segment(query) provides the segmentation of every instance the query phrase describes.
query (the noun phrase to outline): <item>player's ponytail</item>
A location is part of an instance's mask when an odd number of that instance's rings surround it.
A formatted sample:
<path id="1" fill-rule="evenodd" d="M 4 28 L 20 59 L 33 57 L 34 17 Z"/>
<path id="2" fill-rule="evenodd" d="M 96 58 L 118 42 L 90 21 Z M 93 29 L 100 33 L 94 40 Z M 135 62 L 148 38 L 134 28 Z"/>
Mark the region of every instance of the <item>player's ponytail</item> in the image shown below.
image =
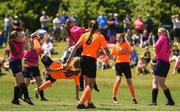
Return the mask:
<path id="1" fill-rule="evenodd" d="M 87 41 L 86 42 L 87 45 L 90 45 L 92 41 L 94 32 L 98 29 L 98 25 L 97 21 L 92 20 L 91 22 L 90 20 L 89 27 L 91 29 L 89 37 Z"/>

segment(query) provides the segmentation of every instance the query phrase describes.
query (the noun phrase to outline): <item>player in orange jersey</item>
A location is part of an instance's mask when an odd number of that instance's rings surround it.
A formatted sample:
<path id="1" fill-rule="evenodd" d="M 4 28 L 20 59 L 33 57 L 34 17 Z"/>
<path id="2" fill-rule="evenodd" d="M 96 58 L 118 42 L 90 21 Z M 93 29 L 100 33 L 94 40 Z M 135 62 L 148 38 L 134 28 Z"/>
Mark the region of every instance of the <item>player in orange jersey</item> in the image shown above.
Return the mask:
<path id="1" fill-rule="evenodd" d="M 46 77 L 46 81 L 37 88 L 35 90 L 36 97 L 37 99 L 39 95 L 39 91 L 41 91 L 49 87 L 51 87 L 52 83 L 53 83 L 57 80 L 55 79 L 69 79 L 74 80 L 75 87 L 76 93 L 76 99 L 79 100 L 79 75 L 80 71 L 79 66 L 79 60 L 81 60 L 77 57 L 73 58 L 73 59 L 70 64 L 66 69 L 64 68 L 62 63 L 60 62 L 56 62 L 52 61 L 49 57 L 45 55 L 46 56 L 43 56 L 41 60 L 45 66 L 48 72 L 49 73 L 47 79 Z"/>
<path id="2" fill-rule="evenodd" d="M 127 80 L 128 85 L 132 98 L 132 102 L 135 104 L 137 104 L 136 97 L 135 99 L 135 94 L 133 84 L 131 79 L 132 77 L 130 66 L 130 55 L 132 55 L 133 50 L 131 46 L 130 46 L 128 42 L 127 43 L 124 37 L 124 34 L 120 33 L 119 32 L 116 36 L 116 39 L 117 43 L 112 49 L 112 55 L 114 59 L 115 63 L 116 79 L 115 83 L 114 84 L 112 96 L 112 99 L 114 103 L 117 103 L 116 94 L 117 94 L 120 83 L 121 82 L 122 74 L 124 74 Z"/>

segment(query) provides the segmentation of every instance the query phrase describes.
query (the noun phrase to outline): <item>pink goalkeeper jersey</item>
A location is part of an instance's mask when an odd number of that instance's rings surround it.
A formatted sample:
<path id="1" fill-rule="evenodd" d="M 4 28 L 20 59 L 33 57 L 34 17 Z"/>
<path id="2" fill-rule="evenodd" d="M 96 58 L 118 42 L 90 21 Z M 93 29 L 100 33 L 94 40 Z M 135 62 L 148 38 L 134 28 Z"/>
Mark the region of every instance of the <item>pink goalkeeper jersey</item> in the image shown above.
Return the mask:
<path id="1" fill-rule="evenodd" d="M 79 39 L 81 36 L 85 31 L 85 29 L 77 26 L 74 26 L 70 29 L 71 37 L 69 41 L 70 45 L 72 45 L 76 44 Z"/>
<path id="2" fill-rule="evenodd" d="M 21 59 L 22 59 L 24 55 L 24 51 L 23 46 L 24 46 L 24 42 L 17 42 L 13 41 L 12 43 L 12 47 L 13 49 L 12 50 L 16 51 L 16 54 L 13 54 L 11 51 L 10 55 L 10 59 L 16 60 Z"/>
<path id="3" fill-rule="evenodd" d="M 155 44 L 156 53 L 155 51 L 156 55 L 156 59 L 164 61 L 169 62 L 169 58 L 171 53 L 170 47 L 170 43 L 168 39 L 168 38 L 163 35 L 160 35 L 159 38 Z"/>
<path id="4" fill-rule="evenodd" d="M 26 61 L 33 64 L 38 64 L 38 53 L 35 51 L 37 50 L 31 49 L 27 51 L 24 56 L 25 60 Z"/>

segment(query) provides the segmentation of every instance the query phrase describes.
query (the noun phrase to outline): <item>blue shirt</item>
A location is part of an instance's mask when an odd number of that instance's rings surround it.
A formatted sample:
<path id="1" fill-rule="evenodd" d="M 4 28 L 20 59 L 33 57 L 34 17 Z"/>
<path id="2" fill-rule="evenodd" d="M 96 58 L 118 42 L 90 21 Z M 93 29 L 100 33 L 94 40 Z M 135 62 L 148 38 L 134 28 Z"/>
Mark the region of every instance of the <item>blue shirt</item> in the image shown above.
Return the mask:
<path id="1" fill-rule="evenodd" d="M 99 28 L 103 28 L 107 27 L 107 20 L 108 20 L 106 16 L 98 16 L 97 20 Z"/>
<path id="2" fill-rule="evenodd" d="M 60 19 L 61 23 L 64 24 L 65 24 L 65 22 L 68 18 L 68 16 L 61 16 Z"/>

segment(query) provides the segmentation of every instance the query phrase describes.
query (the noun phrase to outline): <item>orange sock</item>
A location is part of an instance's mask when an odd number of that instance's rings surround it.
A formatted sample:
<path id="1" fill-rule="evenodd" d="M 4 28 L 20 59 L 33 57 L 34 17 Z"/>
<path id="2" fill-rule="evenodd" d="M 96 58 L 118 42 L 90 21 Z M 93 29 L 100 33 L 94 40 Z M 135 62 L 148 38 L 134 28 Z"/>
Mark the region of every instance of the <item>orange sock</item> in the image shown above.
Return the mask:
<path id="1" fill-rule="evenodd" d="M 90 90 L 87 96 L 87 103 L 92 103 L 92 98 L 91 100 L 92 96 L 91 98 L 92 92 L 92 90 Z"/>
<path id="2" fill-rule="evenodd" d="M 88 86 L 86 86 L 86 88 L 84 90 L 79 102 L 79 104 L 83 104 L 90 98 L 91 100 L 91 97 L 88 96 L 91 96 L 91 88 Z"/>
<path id="3" fill-rule="evenodd" d="M 135 98 L 135 93 L 133 85 L 131 84 L 132 85 L 128 85 L 130 92 L 132 98 Z"/>
<path id="4" fill-rule="evenodd" d="M 117 81 L 114 85 L 113 90 L 112 97 L 116 97 L 116 93 L 117 94 L 120 83 L 117 83 Z"/>
<path id="5" fill-rule="evenodd" d="M 49 87 L 51 87 L 51 83 L 52 84 L 50 80 L 49 80 L 45 82 L 39 86 L 39 91 L 43 90 Z"/>

